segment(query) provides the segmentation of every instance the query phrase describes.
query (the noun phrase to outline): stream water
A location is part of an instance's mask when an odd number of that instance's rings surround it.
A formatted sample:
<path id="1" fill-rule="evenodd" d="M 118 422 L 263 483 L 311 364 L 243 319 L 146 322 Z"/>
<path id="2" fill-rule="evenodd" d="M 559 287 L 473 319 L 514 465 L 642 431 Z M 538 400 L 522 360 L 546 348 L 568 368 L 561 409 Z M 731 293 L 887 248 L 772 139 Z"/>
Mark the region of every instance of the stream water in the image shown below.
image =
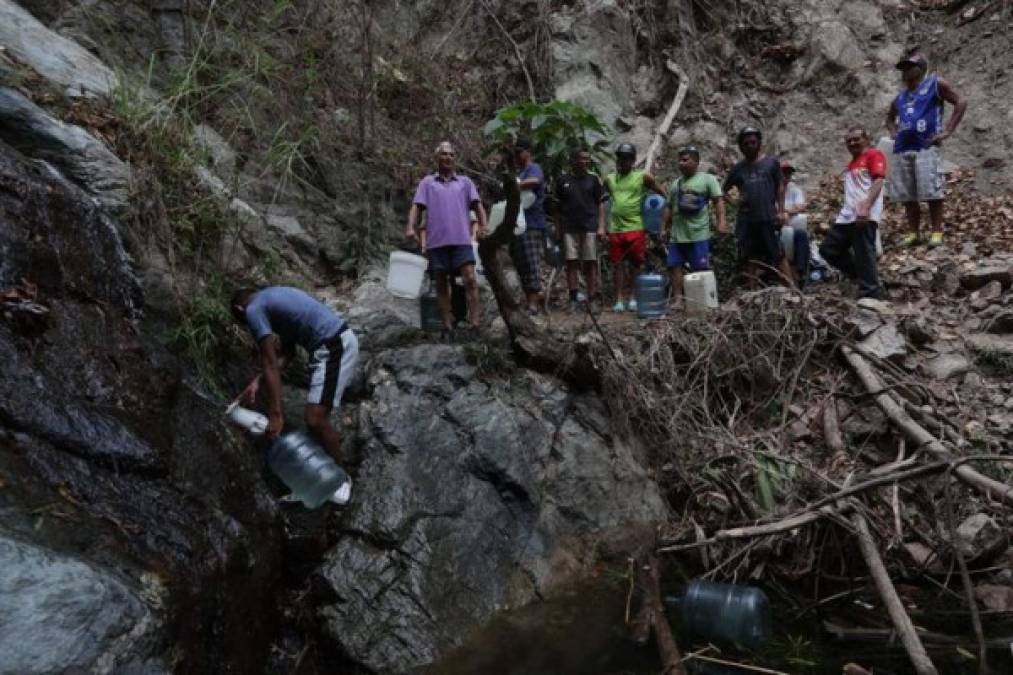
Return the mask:
<path id="1" fill-rule="evenodd" d="M 427 675 L 470 675 L 476 673 L 504 675 L 655 675 L 660 667 L 653 643 L 641 648 L 633 643 L 624 624 L 627 583 L 617 575 L 578 586 L 549 600 L 502 613 L 443 660 L 426 671 Z M 824 619 L 847 625 L 890 626 L 884 612 L 864 601 L 873 599 L 860 596 L 833 607 L 820 617 L 810 614 L 801 617 L 787 604 L 774 605 L 776 634 L 762 652 L 745 653 L 731 649 L 706 651 L 703 655 L 767 668 L 772 672 L 838 675 L 850 661 L 875 670 L 876 675 L 900 675 L 914 672 L 901 645 L 875 632 L 840 641 L 823 630 Z M 922 610 L 915 615 L 916 625 L 955 638 L 954 644 L 940 644 L 926 640 L 926 648 L 943 674 L 970 674 L 979 672 L 972 655 L 977 652 L 968 617 L 951 597 L 940 601 L 927 592 L 919 601 Z M 986 636 L 1013 636 L 1013 613 L 985 615 Z M 751 672 L 741 668 L 690 660 L 689 672 L 710 675 L 731 675 Z M 1013 673 L 1010 645 L 989 651 L 989 664 L 993 673 Z M 687 645 L 680 639 L 684 655 L 705 648 L 706 644 Z M 673 623 L 677 637 L 681 627 Z"/>

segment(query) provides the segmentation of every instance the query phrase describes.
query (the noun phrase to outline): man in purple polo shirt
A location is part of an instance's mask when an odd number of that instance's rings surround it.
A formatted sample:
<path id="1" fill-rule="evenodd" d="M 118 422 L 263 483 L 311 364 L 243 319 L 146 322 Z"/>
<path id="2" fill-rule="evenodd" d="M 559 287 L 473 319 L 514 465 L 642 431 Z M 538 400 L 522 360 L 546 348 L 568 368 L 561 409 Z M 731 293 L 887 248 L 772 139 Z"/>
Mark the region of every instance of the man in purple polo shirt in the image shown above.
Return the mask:
<path id="1" fill-rule="evenodd" d="M 480 328 L 480 310 L 469 210 L 473 209 L 478 217 L 478 235 L 485 236 L 487 224 L 486 214 L 475 185 L 468 177 L 456 174 L 454 147 L 445 140 L 436 148 L 437 172 L 423 178 L 418 187 L 409 214 L 405 235 L 411 240 L 417 239 L 416 229 L 420 210 L 425 210 L 427 215 L 425 251 L 429 259 L 430 270 L 434 274 L 440 310 L 447 336 L 451 335 L 453 328 L 450 288 L 451 277 L 459 274 L 464 280 L 467 301 L 469 322 L 473 330 Z"/>

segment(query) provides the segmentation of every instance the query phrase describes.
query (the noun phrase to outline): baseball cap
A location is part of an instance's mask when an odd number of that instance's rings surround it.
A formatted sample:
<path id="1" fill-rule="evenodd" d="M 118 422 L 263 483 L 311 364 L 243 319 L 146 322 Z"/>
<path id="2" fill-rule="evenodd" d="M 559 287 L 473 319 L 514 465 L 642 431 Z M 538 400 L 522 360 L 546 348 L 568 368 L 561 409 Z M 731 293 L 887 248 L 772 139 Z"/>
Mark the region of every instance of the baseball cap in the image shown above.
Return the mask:
<path id="1" fill-rule="evenodd" d="M 693 157 L 698 160 L 700 159 L 700 153 L 697 147 L 693 145 L 688 145 L 681 147 L 678 151 L 676 155 L 680 157 L 684 155 L 688 155 Z"/>
<path id="2" fill-rule="evenodd" d="M 636 149 L 634 145 L 627 142 L 625 142 L 618 145 L 615 150 L 615 154 L 618 156 L 636 156 Z"/>
<path id="3" fill-rule="evenodd" d="M 741 145 L 745 137 L 752 135 L 756 136 L 758 140 L 762 140 L 762 132 L 757 128 L 749 126 L 745 126 L 739 131 L 737 137 L 737 142 Z"/>
<path id="4" fill-rule="evenodd" d="M 514 144 L 514 150 L 531 150 L 531 142 L 528 138 L 521 137 L 516 140 Z"/>
<path id="5" fill-rule="evenodd" d="M 787 159 L 782 159 L 780 162 L 780 167 L 782 172 L 789 171 L 796 171 L 796 169 L 791 162 Z"/>
<path id="6" fill-rule="evenodd" d="M 910 65 L 920 66 L 923 68 L 927 68 L 927 60 L 924 55 L 917 53 L 912 53 L 898 61 L 896 65 L 896 69 L 901 70 Z"/>

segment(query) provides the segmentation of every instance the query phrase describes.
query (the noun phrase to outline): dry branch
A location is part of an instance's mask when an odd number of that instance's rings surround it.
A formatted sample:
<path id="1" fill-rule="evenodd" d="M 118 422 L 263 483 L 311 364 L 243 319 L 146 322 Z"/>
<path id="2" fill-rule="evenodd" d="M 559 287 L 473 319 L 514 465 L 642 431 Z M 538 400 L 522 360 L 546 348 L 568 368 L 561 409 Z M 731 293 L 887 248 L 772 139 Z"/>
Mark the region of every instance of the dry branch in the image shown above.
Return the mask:
<path id="1" fill-rule="evenodd" d="M 918 675 L 938 675 L 938 672 L 929 657 L 893 585 L 865 519 L 860 511 L 852 516 L 860 549 L 880 596 L 901 639 L 903 645 Z"/>
<path id="2" fill-rule="evenodd" d="M 647 612 L 641 611 L 641 616 L 647 616 L 654 634 L 656 643 L 663 668 L 662 675 L 685 675 L 685 670 L 682 664 L 682 657 L 671 631 L 661 598 L 659 565 L 656 556 L 648 553 L 638 565 L 641 587 L 644 592 L 643 604 L 647 606 Z"/>
<path id="3" fill-rule="evenodd" d="M 687 94 L 689 83 L 688 77 L 679 65 L 668 59 L 666 65 L 667 69 L 678 77 L 679 83 L 677 92 L 666 115 L 653 138 L 645 157 L 645 172 L 650 173 L 659 148 L 664 137 L 668 132 Z"/>
<path id="4" fill-rule="evenodd" d="M 902 407 L 884 390 L 882 382 L 866 359 L 854 350 L 846 346 L 841 349 L 845 357 L 867 390 L 890 420 L 907 435 L 910 440 L 917 444 L 916 449 L 923 448 L 939 460 L 948 461 L 953 460 L 953 456 L 947 448 L 929 432 L 912 419 Z M 987 477 L 966 464 L 962 464 L 953 471 L 962 481 L 988 495 L 1002 500 L 1009 504 L 1013 504 L 1013 487 Z"/>

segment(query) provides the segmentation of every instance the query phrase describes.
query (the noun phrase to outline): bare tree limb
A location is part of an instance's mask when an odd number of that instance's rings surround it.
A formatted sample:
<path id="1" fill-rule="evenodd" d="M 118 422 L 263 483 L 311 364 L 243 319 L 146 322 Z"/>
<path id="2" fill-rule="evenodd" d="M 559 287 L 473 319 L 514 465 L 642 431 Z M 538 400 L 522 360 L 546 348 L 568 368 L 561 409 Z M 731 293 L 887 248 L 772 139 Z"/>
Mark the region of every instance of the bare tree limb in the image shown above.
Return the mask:
<path id="1" fill-rule="evenodd" d="M 689 84 L 688 77 L 679 65 L 670 60 L 665 62 L 667 69 L 679 78 L 678 90 L 668 111 L 657 131 L 650 145 L 645 158 L 645 172 L 650 173 L 663 138 L 668 132 L 685 98 Z"/>
<path id="2" fill-rule="evenodd" d="M 534 84 L 529 71 L 526 66 L 524 58 L 520 48 L 518 44 L 502 24 L 499 19 L 489 6 L 483 1 L 481 4 L 486 11 L 513 48 L 519 65 L 526 79 L 530 100 L 533 104 L 537 102 Z"/>
<path id="3" fill-rule="evenodd" d="M 871 534 L 866 519 L 859 511 L 852 516 L 860 549 L 881 598 L 900 637 L 902 643 L 918 675 L 938 675 L 938 672 L 928 655 L 894 587 Z"/>
<path id="4" fill-rule="evenodd" d="M 916 445 L 915 449 L 923 448 L 939 460 L 950 461 L 954 458 L 947 448 L 930 433 L 911 418 L 907 413 L 883 388 L 882 382 L 864 357 L 849 347 L 843 346 L 842 352 L 860 380 L 890 420 L 908 436 Z M 959 479 L 985 494 L 1002 500 L 1009 504 L 1013 504 L 1013 487 L 1002 483 L 986 476 L 966 464 L 962 464 L 953 470 Z"/>

